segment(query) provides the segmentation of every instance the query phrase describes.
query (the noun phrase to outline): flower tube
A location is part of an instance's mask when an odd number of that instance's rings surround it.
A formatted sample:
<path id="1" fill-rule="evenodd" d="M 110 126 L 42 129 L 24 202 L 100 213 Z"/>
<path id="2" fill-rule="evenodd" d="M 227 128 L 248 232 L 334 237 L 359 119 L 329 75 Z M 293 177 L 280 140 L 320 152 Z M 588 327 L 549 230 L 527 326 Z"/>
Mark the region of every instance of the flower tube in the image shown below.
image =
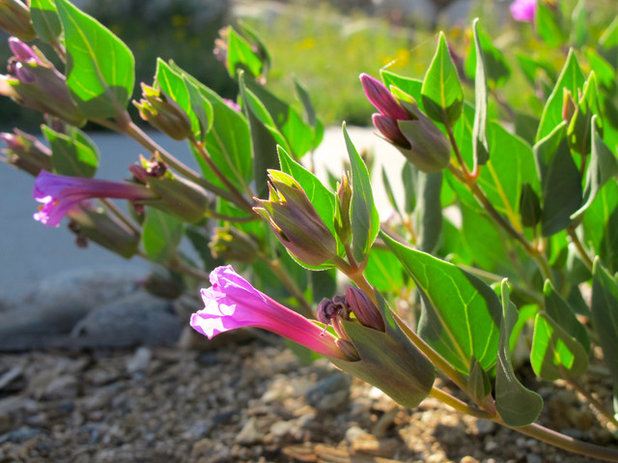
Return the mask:
<path id="1" fill-rule="evenodd" d="M 61 220 L 71 209 L 82 201 L 93 198 L 109 198 L 126 199 L 132 201 L 142 201 L 156 198 L 159 196 L 147 188 L 141 185 L 86 178 L 58 175 L 42 170 L 35 182 L 33 193 L 34 198 L 42 204 L 38 212 L 34 214 L 34 219 L 48 226 L 57 226 Z"/>
<path id="2" fill-rule="evenodd" d="M 349 361 L 354 360 L 344 353 L 340 347 L 338 339 L 310 320 L 287 308 L 253 287 L 250 283 L 236 273 L 231 266 L 222 266 L 214 269 L 210 274 L 211 287 L 200 291 L 206 307 L 191 315 L 190 324 L 195 330 L 211 339 L 218 334 L 231 330 L 248 326 L 262 328 L 289 339 L 323 355 Z"/>

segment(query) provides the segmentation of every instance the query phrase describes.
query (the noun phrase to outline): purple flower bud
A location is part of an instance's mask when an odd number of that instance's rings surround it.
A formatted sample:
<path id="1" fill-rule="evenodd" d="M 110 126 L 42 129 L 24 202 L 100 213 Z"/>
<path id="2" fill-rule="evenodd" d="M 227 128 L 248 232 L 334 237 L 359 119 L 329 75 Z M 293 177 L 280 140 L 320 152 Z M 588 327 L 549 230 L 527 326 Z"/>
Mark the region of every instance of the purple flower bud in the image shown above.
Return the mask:
<path id="1" fill-rule="evenodd" d="M 403 149 L 410 149 L 411 147 L 409 142 L 402 133 L 398 126 L 397 121 L 387 116 L 376 113 L 372 115 L 372 119 L 374 126 L 378 129 L 382 136 L 392 143 Z"/>
<path id="2" fill-rule="evenodd" d="M 15 65 L 15 75 L 20 82 L 20 83 L 28 85 L 35 83 L 35 77 L 32 72 L 21 63 L 17 62 Z"/>
<path id="3" fill-rule="evenodd" d="M 535 19 L 537 6 L 537 0 L 515 0 L 510 6 L 510 10 L 511 14 L 516 21 L 533 23 Z"/>
<path id="4" fill-rule="evenodd" d="M 191 122 L 185 111 L 169 96 L 162 91 L 141 83 L 143 99 L 138 102 L 134 101 L 133 103 L 139 110 L 141 117 L 162 132 L 176 140 L 183 140 L 191 135 Z"/>
<path id="5" fill-rule="evenodd" d="M 395 120 L 407 120 L 411 118 L 407 111 L 399 105 L 397 101 L 387 88 L 381 82 L 365 73 L 361 73 L 360 78 L 365 94 L 371 103 L 384 115 Z"/>
<path id="6" fill-rule="evenodd" d="M 381 315 L 377 307 L 365 293 L 356 287 L 351 286 L 346 289 L 346 299 L 352 313 L 354 313 L 359 322 L 365 326 L 371 328 L 381 331 L 385 331 L 385 325 Z"/>
<path id="7" fill-rule="evenodd" d="M 35 39 L 37 35 L 33 28 L 31 20 L 29 6 L 18 0 L 0 0 L 0 28 L 10 35 L 15 36 L 24 41 L 31 41 Z"/>
<path id="8" fill-rule="evenodd" d="M 42 62 L 33 49 L 22 41 L 15 37 L 10 37 L 8 40 L 9 46 L 12 52 L 17 59 L 22 62 L 34 62 L 38 64 L 42 64 Z"/>

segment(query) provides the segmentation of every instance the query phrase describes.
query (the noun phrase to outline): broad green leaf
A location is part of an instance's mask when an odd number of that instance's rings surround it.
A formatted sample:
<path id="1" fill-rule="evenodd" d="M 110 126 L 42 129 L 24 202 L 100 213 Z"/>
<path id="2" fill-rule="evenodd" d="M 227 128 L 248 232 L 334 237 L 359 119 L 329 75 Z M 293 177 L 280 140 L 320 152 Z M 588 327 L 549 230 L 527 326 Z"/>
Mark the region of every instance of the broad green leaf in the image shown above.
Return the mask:
<path id="1" fill-rule="evenodd" d="M 342 321 L 344 329 L 359 353 L 360 361 L 348 362 L 335 359 L 330 359 L 334 364 L 343 370 L 379 388 L 397 402 L 406 407 L 416 407 L 429 393 L 435 379 L 434 367 L 427 359 L 413 344 L 405 333 L 408 329 L 398 317 L 386 304 L 380 294 L 376 293 L 378 307 L 385 322 L 386 332 L 368 328 L 356 322 Z"/>
<path id="2" fill-rule="evenodd" d="M 123 113 L 133 92 L 135 76 L 133 55 L 128 47 L 110 31 L 96 20 L 82 12 L 66 0 L 56 0 L 56 5 L 64 30 L 67 53 L 67 82 L 71 95 L 81 112 L 89 118 L 111 118 Z"/>
<path id="3" fill-rule="evenodd" d="M 598 93 L 596 76 L 593 70 L 590 74 L 583 87 L 582 94 L 578 100 L 575 112 L 571 118 L 567 130 L 567 134 L 570 146 L 573 151 L 581 155 L 588 155 L 591 150 L 591 129 L 594 129 L 591 124 L 591 120 L 594 115 L 600 115 L 601 111 L 599 105 Z M 597 119 L 597 124 L 602 132 L 603 125 L 600 119 Z"/>
<path id="4" fill-rule="evenodd" d="M 582 47 L 586 42 L 588 38 L 587 11 L 586 13 L 586 0 L 579 0 L 572 11 L 571 20 L 572 25 L 571 28 L 571 37 L 570 42 L 576 47 Z"/>
<path id="5" fill-rule="evenodd" d="M 87 136 L 77 129 L 73 129 L 73 133 L 65 134 L 57 132 L 45 125 L 42 125 L 42 132 L 50 144 L 52 152 L 52 164 L 54 172 L 58 174 L 79 177 L 93 177 L 97 170 L 99 159 L 99 155 L 95 145 L 90 140 Z"/>
<path id="6" fill-rule="evenodd" d="M 174 70 L 164 61 L 158 57 L 155 75 L 155 83 L 157 87 L 174 100 L 187 115 L 191 122 L 191 127 L 194 134 L 199 133 L 200 126 L 197 118 L 192 109 L 191 101 L 187 85 L 181 74 Z"/>
<path id="7" fill-rule="evenodd" d="M 500 50 L 492 44 L 490 37 L 481 30 L 477 30 L 476 25 L 477 20 L 474 21 L 473 26 L 475 46 L 470 48 L 464 65 L 466 73 L 471 79 L 478 78 L 477 70 L 478 66 L 477 58 L 478 54 L 477 50 L 479 43 L 482 52 L 486 76 L 489 88 L 494 89 L 505 84 L 511 73 L 510 65 Z"/>
<path id="8" fill-rule="evenodd" d="M 475 358 L 471 358 L 471 362 L 470 373 L 468 379 L 468 392 L 476 402 L 482 402 L 491 392 L 491 383 L 488 374 L 483 369 Z"/>
<path id="9" fill-rule="evenodd" d="M 535 17 L 535 30 L 548 45 L 552 47 L 557 47 L 563 45 L 566 39 L 563 30 L 561 13 L 558 5 L 549 6 L 543 1 L 537 3 L 537 9 Z"/>
<path id="10" fill-rule="evenodd" d="M 529 83 L 534 87 L 537 85 L 539 77 L 545 77 L 544 82 L 550 82 L 555 85 L 556 79 L 556 74 L 551 64 L 541 59 L 535 59 L 526 54 L 516 53 L 515 56 L 521 70 Z M 546 94 L 551 93 L 551 88 L 550 88 Z"/>
<path id="11" fill-rule="evenodd" d="M 381 249 L 373 247 L 370 252 L 367 266 L 365 269 L 365 275 L 371 285 L 381 292 L 390 292 L 399 293 L 403 288 L 405 283 L 404 278 L 403 269 L 396 256 L 388 250 Z"/>
<path id="12" fill-rule="evenodd" d="M 534 228 L 540 220 L 541 216 L 541 210 L 539 197 L 529 183 L 525 182 L 522 186 L 522 190 L 520 195 L 519 210 L 522 226 Z"/>
<path id="13" fill-rule="evenodd" d="M 608 182 L 599 192 L 596 197 L 583 216 L 584 242 L 591 244 L 595 254 L 599 256 L 603 264 L 610 272 L 614 272 L 618 271 L 618 182 Z"/>
<path id="14" fill-rule="evenodd" d="M 511 354 L 509 343 L 511 333 L 518 319 L 516 306 L 510 301 L 507 279 L 504 279 L 501 286 L 502 308 L 502 317 L 500 327 L 500 336 L 495 385 L 496 408 L 502 418 L 507 425 L 516 427 L 528 425 L 536 420 L 543 408 L 543 400 L 539 394 L 526 388 L 517 378 L 513 369 Z"/>
<path id="15" fill-rule="evenodd" d="M 332 298 L 337 290 L 337 271 L 335 268 L 316 272 L 310 272 L 309 275 L 312 290 L 311 295 L 312 299 L 317 302 L 322 300 L 324 298 Z"/>
<path id="16" fill-rule="evenodd" d="M 615 16 L 613 20 L 603 33 L 599 39 L 599 43 L 604 57 L 608 62 L 613 63 L 618 62 L 618 16 Z"/>
<path id="17" fill-rule="evenodd" d="M 336 201 L 335 194 L 325 187 L 316 176 L 296 161 L 279 145 L 277 148 L 281 170 L 290 175 L 300 184 L 318 214 L 335 237 L 336 235 L 334 224 L 335 206 Z"/>
<path id="18" fill-rule="evenodd" d="M 226 64 L 228 72 L 232 77 L 237 77 L 240 69 L 248 72 L 254 77 L 259 77 L 262 73 L 262 62 L 258 55 L 253 50 L 249 43 L 231 27 L 228 27 L 227 55 Z"/>
<path id="19" fill-rule="evenodd" d="M 535 140 L 539 141 L 554 131 L 556 127 L 562 123 L 563 87 L 570 91 L 572 95 L 578 95 L 578 89 L 582 87 L 585 81 L 585 77 L 580 67 L 575 54 L 573 50 L 570 50 L 568 57 L 555 86 L 545 105 Z"/>
<path id="20" fill-rule="evenodd" d="M 595 328 L 598 335 L 600 344 L 603 350 L 603 359 L 610 372 L 613 384 L 614 405 L 614 409 L 618 414 L 618 283 L 615 278 L 606 270 L 597 257 L 594 263 L 593 269 L 592 308 L 592 319 Z"/>
<path id="21" fill-rule="evenodd" d="M 154 261 L 163 264 L 168 262 L 176 256 L 177 247 L 183 235 L 184 225 L 182 221 L 170 215 L 149 206 L 146 210 L 146 216 L 143 224 L 142 237 L 142 244 L 146 255 Z"/>
<path id="22" fill-rule="evenodd" d="M 591 152 L 590 161 L 587 172 L 586 185 L 584 192 L 584 203 L 571 217 L 572 220 L 577 220 L 588 208 L 592 204 L 601 188 L 611 179 L 618 175 L 618 162 L 612 152 L 603 141 L 596 128 L 596 121 L 597 117 L 595 114 L 591 120 L 591 128 L 590 132 L 591 138 Z"/>
<path id="23" fill-rule="evenodd" d="M 351 166 L 352 197 L 351 206 L 352 240 L 352 251 L 355 259 L 360 263 L 364 261 L 379 231 L 379 215 L 374 203 L 373 195 L 369 173 L 365 164 L 355 148 L 344 123 L 343 126 L 343 131 Z"/>
<path id="24" fill-rule="evenodd" d="M 185 76 L 182 76 L 189 94 L 191 104 L 191 108 L 193 113 L 197 119 L 199 129 L 197 133 L 195 133 L 196 137 L 200 142 L 204 143 L 206 139 L 206 135 L 212 126 L 214 113 L 212 105 L 208 99 L 201 91 L 199 87 Z"/>
<path id="25" fill-rule="evenodd" d="M 590 352 L 590 341 L 585 326 L 575 317 L 575 311 L 566 300 L 563 299 L 555 290 L 549 280 L 546 280 L 544 288 L 544 301 L 545 311 L 549 317 L 563 329 L 567 333 L 578 341 L 583 347 L 587 353 Z"/>
<path id="26" fill-rule="evenodd" d="M 440 31 L 438 46 L 434 56 L 425 76 L 421 92 L 423 104 L 426 114 L 435 121 L 450 125 L 454 124 L 461 114 L 463 105 L 463 89 L 458 76 L 456 68 L 451 58 L 444 33 Z"/>
<path id="27" fill-rule="evenodd" d="M 475 113 L 473 131 L 473 152 L 474 166 L 485 164 L 489 158 L 489 149 L 487 137 L 487 115 L 488 93 L 488 85 L 486 71 L 486 59 L 485 52 L 482 46 L 478 28 L 478 17 L 473 21 L 473 31 L 475 47 L 475 56 L 476 60 L 475 73 Z"/>
<path id="28" fill-rule="evenodd" d="M 539 377 L 548 380 L 554 380 L 566 377 L 575 378 L 585 373 L 588 367 L 588 355 L 584 348 L 575 338 L 571 336 L 551 317 L 546 312 L 541 312 L 536 315 L 530 358 L 532 368 Z"/>
<path id="29" fill-rule="evenodd" d="M 494 291 L 480 279 L 450 263 L 438 259 L 430 255 L 398 243 L 382 232 L 381 237 L 397 257 L 414 280 L 423 299 L 423 309 L 419 323 L 419 335 L 460 372 L 469 374 L 471 357 L 475 357 L 483 369 L 487 371 L 495 364 L 499 338 L 500 312 L 500 302 Z"/>
<path id="30" fill-rule="evenodd" d="M 62 32 L 62 26 L 55 4 L 55 0 L 31 0 L 30 5 L 30 14 L 33 26 L 39 38 L 48 43 L 55 43 Z"/>
<path id="31" fill-rule="evenodd" d="M 422 251 L 432 253 L 437 245 L 440 238 L 443 219 L 440 194 L 441 190 L 443 177 L 442 172 L 438 172 L 427 174 L 419 171 L 416 179 L 418 203 L 415 212 L 417 224 L 418 245 L 418 249 Z"/>
<path id="32" fill-rule="evenodd" d="M 541 224 L 543 236 L 549 236 L 566 228 L 571 222 L 570 216 L 579 209 L 582 199 L 582 190 L 580 173 L 572 158 L 566 135 L 566 123 L 564 122 L 536 144 L 533 149 L 541 182 L 543 203 Z"/>
<path id="33" fill-rule="evenodd" d="M 591 68 L 595 73 L 598 79 L 600 85 L 611 91 L 616 87 L 616 72 L 613 66 L 593 49 L 588 47 L 585 51 L 585 55 Z"/>

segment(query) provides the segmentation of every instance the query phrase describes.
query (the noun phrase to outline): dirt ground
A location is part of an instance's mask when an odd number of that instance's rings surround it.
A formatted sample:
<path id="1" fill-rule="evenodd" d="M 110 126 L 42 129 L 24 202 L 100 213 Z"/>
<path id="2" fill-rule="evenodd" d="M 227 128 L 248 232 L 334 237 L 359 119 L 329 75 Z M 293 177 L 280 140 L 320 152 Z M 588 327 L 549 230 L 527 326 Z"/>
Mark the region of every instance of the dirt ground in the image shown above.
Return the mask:
<path id="1" fill-rule="evenodd" d="M 128 351 L 60 352 L 36 352 L 0 355 L 0 462 L 117 462 L 198 462 L 202 463 L 247 462 L 325 462 L 329 463 L 460 462 L 582 463 L 594 460 L 572 455 L 488 422 L 461 415 L 429 397 L 415 410 L 402 409 L 377 389 L 340 372 L 323 359 L 305 366 L 285 347 L 254 339 L 244 343 L 229 343 L 211 351 L 189 351 L 176 348 L 139 348 Z M 604 445 L 618 445 L 609 432 L 602 429 L 591 410 L 578 404 L 576 393 L 562 386 L 552 390 L 547 383 L 529 384 L 542 394 L 547 403 L 540 422 L 581 439 Z"/>

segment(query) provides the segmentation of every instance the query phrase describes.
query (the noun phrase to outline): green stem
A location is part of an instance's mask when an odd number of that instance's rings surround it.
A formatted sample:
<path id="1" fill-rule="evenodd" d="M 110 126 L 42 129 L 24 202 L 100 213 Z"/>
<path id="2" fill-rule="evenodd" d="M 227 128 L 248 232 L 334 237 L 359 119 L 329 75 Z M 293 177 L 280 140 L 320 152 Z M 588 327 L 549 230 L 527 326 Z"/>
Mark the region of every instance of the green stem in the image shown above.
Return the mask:
<path id="1" fill-rule="evenodd" d="M 467 404 L 446 392 L 434 386 L 428 395 L 437 399 L 454 409 L 458 411 L 478 418 L 487 419 L 493 419 L 492 415 L 484 411 L 471 407 Z"/>
<path id="2" fill-rule="evenodd" d="M 512 427 L 507 425 L 498 418 L 493 420 L 498 423 L 510 428 L 520 433 L 546 443 L 570 452 L 589 457 L 612 462 L 618 462 L 618 450 L 607 447 L 604 447 L 577 440 L 563 434 L 557 432 L 535 423 L 526 426 L 516 427 Z"/>
<path id="3" fill-rule="evenodd" d="M 567 234 L 571 239 L 576 249 L 582 260 L 588 269 L 592 272 L 593 266 L 593 262 L 589 256 L 588 252 L 585 249 L 578 236 L 576 232 L 576 227 L 571 225 L 567 229 Z"/>
<path id="4" fill-rule="evenodd" d="M 471 181 L 475 181 L 477 176 L 476 174 L 471 174 L 464 160 L 455 138 L 452 128 L 451 124 L 449 123 L 444 125 L 445 127 L 452 147 L 456 157 L 459 164 L 466 183 Z"/>
<path id="5" fill-rule="evenodd" d="M 254 215 L 248 216 L 240 216 L 242 217 L 228 215 L 219 213 L 215 211 L 210 210 L 204 215 L 208 218 L 213 218 L 231 222 L 240 223 L 244 223 L 259 220 L 259 218 Z"/>

